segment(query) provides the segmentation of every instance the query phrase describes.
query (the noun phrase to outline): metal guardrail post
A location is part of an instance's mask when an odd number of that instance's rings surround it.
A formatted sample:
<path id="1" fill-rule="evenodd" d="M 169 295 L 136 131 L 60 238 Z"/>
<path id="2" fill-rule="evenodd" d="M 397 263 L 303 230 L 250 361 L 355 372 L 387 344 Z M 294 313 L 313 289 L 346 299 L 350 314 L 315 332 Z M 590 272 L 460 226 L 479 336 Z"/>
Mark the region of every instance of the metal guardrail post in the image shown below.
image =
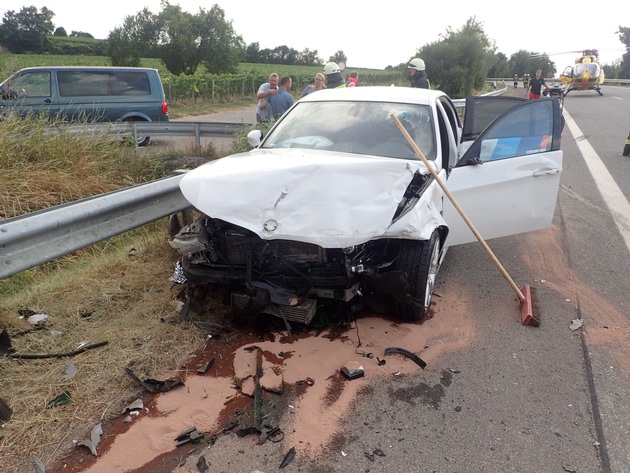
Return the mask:
<path id="1" fill-rule="evenodd" d="M 195 150 L 198 155 L 201 151 L 201 135 L 199 123 L 195 123 L 194 125 L 195 145 Z"/>

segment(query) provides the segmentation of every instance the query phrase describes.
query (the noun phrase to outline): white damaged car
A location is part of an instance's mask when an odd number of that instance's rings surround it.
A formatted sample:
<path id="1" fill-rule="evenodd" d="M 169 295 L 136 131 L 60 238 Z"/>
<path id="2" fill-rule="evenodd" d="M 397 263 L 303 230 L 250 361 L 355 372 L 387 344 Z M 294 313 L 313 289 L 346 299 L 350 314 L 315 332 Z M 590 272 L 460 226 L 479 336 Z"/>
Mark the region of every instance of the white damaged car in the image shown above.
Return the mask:
<path id="1" fill-rule="evenodd" d="M 184 196 L 202 215 L 195 223 L 172 230 L 170 244 L 182 252 L 182 269 L 187 281 L 225 285 L 232 293 L 231 301 L 246 319 L 263 312 L 309 324 L 319 305 L 377 298 L 391 302 L 390 313 L 404 320 L 417 321 L 427 313 L 437 273 L 447 247 L 476 240 L 473 234 L 392 119 L 392 114 L 397 117 L 481 235 L 488 239 L 534 230 L 550 225 L 555 208 L 562 166 L 561 133 L 564 122 L 556 99 L 530 101 L 512 97 L 468 97 L 463 123 L 451 98 L 439 91 L 400 87 L 361 87 L 318 91 L 298 101 L 263 138 L 261 131 L 250 132 L 247 139 L 255 149 L 213 161 L 188 172 L 179 185 Z"/>

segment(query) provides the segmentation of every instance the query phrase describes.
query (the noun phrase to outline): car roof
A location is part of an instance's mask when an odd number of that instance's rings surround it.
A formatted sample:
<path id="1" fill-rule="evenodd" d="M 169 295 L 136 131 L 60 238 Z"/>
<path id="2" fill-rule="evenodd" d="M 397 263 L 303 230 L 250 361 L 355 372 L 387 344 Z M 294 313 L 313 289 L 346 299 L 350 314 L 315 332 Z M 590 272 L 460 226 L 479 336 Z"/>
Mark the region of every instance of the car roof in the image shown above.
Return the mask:
<path id="1" fill-rule="evenodd" d="M 34 67 L 29 67 L 21 69 L 17 72 L 30 71 L 69 71 L 146 71 L 153 70 L 157 71 L 157 69 L 152 68 L 132 67 L 110 66 L 36 66 Z"/>
<path id="2" fill-rule="evenodd" d="M 427 105 L 435 102 L 438 97 L 447 95 L 445 93 L 437 90 L 432 90 L 417 88 L 389 86 L 363 86 L 359 87 L 327 89 L 311 93 L 301 99 L 300 102 L 341 101 L 362 101 L 389 102 L 410 103 Z"/>

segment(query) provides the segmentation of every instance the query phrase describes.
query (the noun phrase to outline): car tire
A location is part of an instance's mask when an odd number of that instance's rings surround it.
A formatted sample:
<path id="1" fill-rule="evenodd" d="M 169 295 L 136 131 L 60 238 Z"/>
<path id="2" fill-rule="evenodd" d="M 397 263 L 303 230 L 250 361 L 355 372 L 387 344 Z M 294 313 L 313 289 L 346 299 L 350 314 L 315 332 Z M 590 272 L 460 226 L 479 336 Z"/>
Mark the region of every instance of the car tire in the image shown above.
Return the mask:
<path id="1" fill-rule="evenodd" d="M 419 242 L 407 240 L 401 242 L 400 251 L 397 268 L 406 273 L 408 284 L 408 293 L 413 300 L 408 303 L 396 301 L 396 315 L 403 320 L 418 321 L 424 317 L 429 309 L 433 290 L 439 268 L 441 248 L 438 231 L 434 230 L 429 240 Z"/>

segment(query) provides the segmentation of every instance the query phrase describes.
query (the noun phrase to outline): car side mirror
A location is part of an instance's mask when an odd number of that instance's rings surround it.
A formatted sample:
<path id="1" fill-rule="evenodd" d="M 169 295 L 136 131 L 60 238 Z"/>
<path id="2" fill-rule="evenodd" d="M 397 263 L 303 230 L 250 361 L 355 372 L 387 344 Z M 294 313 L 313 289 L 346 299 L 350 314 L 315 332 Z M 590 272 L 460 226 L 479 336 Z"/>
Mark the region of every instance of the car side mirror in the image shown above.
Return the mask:
<path id="1" fill-rule="evenodd" d="M 263 134 L 261 130 L 251 130 L 247 135 L 247 140 L 248 144 L 254 148 L 258 147 L 261 143 L 262 142 Z"/>
<path id="2" fill-rule="evenodd" d="M 471 165 L 475 165 L 480 164 L 478 165 L 483 165 L 483 161 L 478 157 L 471 157 L 467 159 L 467 164 Z"/>

